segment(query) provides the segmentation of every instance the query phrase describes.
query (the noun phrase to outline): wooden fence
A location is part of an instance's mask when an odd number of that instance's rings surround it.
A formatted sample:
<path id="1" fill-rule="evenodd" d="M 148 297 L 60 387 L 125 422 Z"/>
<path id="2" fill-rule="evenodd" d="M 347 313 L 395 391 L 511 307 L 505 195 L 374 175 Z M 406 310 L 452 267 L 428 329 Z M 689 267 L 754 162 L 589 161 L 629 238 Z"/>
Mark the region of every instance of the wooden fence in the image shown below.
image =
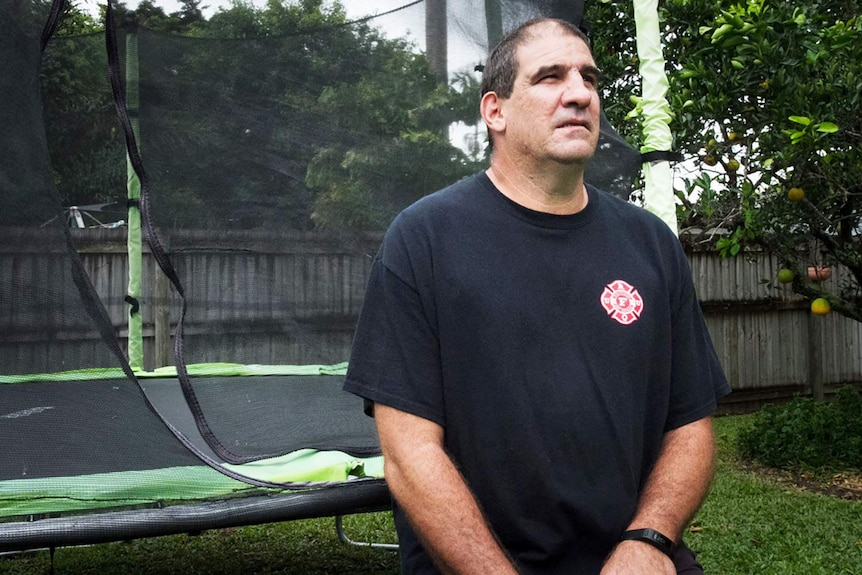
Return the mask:
<path id="1" fill-rule="evenodd" d="M 688 253 L 696 288 L 717 353 L 734 390 L 721 407 L 728 413 L 752 411 L 765 402 L 782 400 L 798 394 L 822 397 L 844 384 L 862 382 L 862 324 L 833 313 L 821 318 L 810 313 L 808 301 L 792 293 L 791 287 L 777 283 L 775 277 L 780 264 L 764 252 L 724 259 L 714 252 L 689 249 Z M 833 288 L 842 278 L 840 269 L 827 281 L 827 288 Z"/>
<path id="2" fill-rule="evenodd" d="M 178 233 L 163 239 L 184 282 L 183 287 L 191 303 L 186 320 L 187 361 L 277 364 L 335 363 L 349 357 L 352 330 L 360 307 L 371 261 L 380 240 L 380 235 L 340 238 L 312 233 L 272 234 L 208 232 Z M 770 285 L 778 265 L 765 253 L 724 260 L 712 252 L 689 250 L 695 283 L 715 346 L 735 392 L 721 405 L 724 412 L 746 412 L 768 401 L 782 400 L 796 393 L 822 395 L 845 383 L 862 383 L 862 325 L 837 315 L 817 317 L 809 313 L 806 302 L 785 288 Z M 124 301 L 127 285 L 125 230 L 74 230 L 83 265 L 102 300 L 121 343 L 125 345 L 128 304 Z M 145 253 L 141 309 L 144 325 L 145 369 L 172 363 L 171 333 L 180 314 L 178 299 L 149 254 Z M 64 346 L 68 351 L 54 353 L 62 357 L 76 356 L 76 363 L 93 366 L 105 361 L 106 354 L 96 351 L 98 335 L 92 331 L 71 331 L 45 342 L 37 325 L 12 323 L 14 332 L 0 336 L 0 373 L 24 373 L 28 359 L 42 357 L 41 346 Z M 58 257 L 58 247 L 40 248 L 36 239 L 23 249 L 0 245 L 0 271 L 43 269 L 45 260 Z M 14 301 L 1 301 L 0 318 L 13 316 Z M 64 281 L 63 274 L 43 273 L 38 282 Z M 74 289 L 69 286 L 43 284 L 42 288 L 57 293 Z M 15 370 L 3 369 L 14 361 Z M 838 273 L 829 282 L 841 281 Z M 27 278 L 16 278 L 23 286 Z"/>

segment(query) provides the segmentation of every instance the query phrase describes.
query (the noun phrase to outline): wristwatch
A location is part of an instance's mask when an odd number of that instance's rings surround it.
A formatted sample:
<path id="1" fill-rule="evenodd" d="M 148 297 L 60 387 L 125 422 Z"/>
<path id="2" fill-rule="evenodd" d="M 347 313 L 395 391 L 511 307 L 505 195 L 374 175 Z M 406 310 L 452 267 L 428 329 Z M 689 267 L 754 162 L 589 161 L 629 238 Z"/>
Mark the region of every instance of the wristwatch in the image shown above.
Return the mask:
<path id="1" fill-rule="evenodd" d="M 639 541 L 649 544 L 658 549 L 673 560 L 676 548 L 676 545 L 672 539 L 653 529 L 648 528 L 625 531 L 622 535 L 620 541 L 632 540 Z"/>

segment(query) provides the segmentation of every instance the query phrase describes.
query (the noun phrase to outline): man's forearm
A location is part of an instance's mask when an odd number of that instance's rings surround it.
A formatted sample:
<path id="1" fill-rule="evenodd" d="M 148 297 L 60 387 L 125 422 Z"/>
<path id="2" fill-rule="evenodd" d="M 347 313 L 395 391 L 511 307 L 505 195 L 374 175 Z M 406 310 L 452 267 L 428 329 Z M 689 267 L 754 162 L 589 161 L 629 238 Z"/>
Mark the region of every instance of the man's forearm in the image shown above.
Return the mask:
<path id="1" fill-rule="evenodd" d="M 419 428 L 412 427 L 411 417 L 382 406 L 375 406 L 385 460 L 385 476 L 391 492 L 407 516 L 414 530 L 439 569 L 444 573 L 459 574 L 517 574 L 515 568 L 495 538 L 462 476 L 435 437 L 422 437 L 425 431 L 424 422 L 419 422 Z M 400 432 L 392 435 L 387 430 L 399 428 Z M 405 421 L 410 429 L 404 429 Z"/>
<path id="2" fill-rule="evenodd" d="M 678 542 L 683 530 L 696 513 L 705 498 L 713 477 L 714 465 L 714 442 L 711 418 L 706 418 L 666 433 L 661 453 L 649 477 L 639 500 L 638 509 L 628 529 L 649 528 L 657 530 Z"/>
<path id="3" fill-rule="evenodd" d="M 627 529 L 652 528 L 679 543 L 682 531 L 697 511 L 706 495 L 713 476 L 714 445 L 711 419 L 706 418 L 667 433 L 664 438 L 661 453 L 649 477 L 639 500 L 637 511 Z M 658 549 L 640 541 L 624 541 L 619 544 L 611 554 L 602 571 L 602 575 L 640 575 L 675 574 L 676 570 L 671 560 Z"/>

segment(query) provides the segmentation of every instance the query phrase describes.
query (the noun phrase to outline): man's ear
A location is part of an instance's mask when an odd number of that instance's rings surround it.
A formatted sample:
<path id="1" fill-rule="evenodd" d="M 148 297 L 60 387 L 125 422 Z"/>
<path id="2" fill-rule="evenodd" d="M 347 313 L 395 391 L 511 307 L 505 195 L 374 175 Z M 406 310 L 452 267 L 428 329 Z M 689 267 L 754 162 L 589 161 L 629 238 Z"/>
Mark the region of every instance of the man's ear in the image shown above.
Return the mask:
<path id="1" fill-rule="evenodd" d="M 498 97 L 496 93 L 492 91 L 484 94 L 480 102 L 480 113 L 483 120 L 490 132 L 504 132 L 506 127 L 506 122 L 502 107 L 504 99 Z"/>

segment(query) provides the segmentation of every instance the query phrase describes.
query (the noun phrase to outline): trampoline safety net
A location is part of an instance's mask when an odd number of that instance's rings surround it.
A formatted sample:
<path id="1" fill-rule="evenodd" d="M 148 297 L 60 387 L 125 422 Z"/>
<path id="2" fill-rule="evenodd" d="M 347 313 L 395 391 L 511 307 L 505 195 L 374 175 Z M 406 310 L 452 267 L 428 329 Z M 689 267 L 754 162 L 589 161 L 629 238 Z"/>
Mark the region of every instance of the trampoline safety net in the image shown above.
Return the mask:
<path id="1" fill-rule="evenodd" d="M 2 539 L 16 521 L 285 491 L 378 482 L 382 471 L 373 421 L 363 415 L 361 401 L 339 389 L 371 261 L 390 219 L 411 202 L 487 166 L 487 137 L 478 115 L 479 83 L 487 46 L 517 24 L 542 14 L 582 22 L 582 2 L 543 0 L 437 0 L 393 2 L 274 1 L 267 4 L 235 3 L 201 13 L 196 4 L 150 2 L 137 12 L 120 2 L 91 14 L 60 0 L 0 0 L 0 308 L 0 523 L 0 548 L 29 544 Z M 605 120 L 597 157 L 588 173 L 589 182 L 627 198 L 641 159 Z M 357 509 L 384 502 L 378 493 L 354 503 Z"/>

